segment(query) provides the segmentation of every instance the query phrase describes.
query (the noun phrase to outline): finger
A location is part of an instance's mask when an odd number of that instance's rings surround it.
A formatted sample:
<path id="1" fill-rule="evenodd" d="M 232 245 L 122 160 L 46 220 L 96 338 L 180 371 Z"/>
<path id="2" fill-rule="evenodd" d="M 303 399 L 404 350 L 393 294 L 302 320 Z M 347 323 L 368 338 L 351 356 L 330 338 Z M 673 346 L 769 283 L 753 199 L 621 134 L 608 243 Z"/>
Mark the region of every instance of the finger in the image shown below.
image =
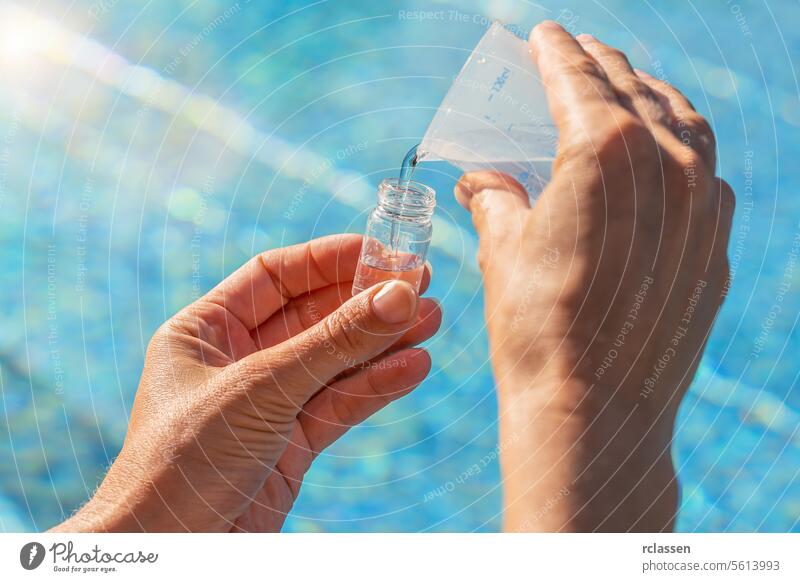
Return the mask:
<path id="1" fill-rule="evenodd" d="M 679 91 L 664 81 L 656 78 L 643 71 L 637 69 L 635 74 L 645 83 L 664 98 L 670 107 L 671 127 L 672 131 L 682 143 L 698 152 L 710 170 L 714 172 L 716 168 L 716 143 L 714 133 L 706 119 L 697 112 L 689 100 Z"/>
<path id="2" fill-rule="evenodd" d="M 416 346 L 434 336 L 441 326 L 442 318 L 442 312 L 439 304 L 435 300 L 421 299 L 417 322 L 386 351 L 374 358 L 344 371 L 334 379 L 334 382 L 356 374 L 375 365 L 379 361 L 398 351 Z"/>
<path id="3" fill-rule="evenodd" d="M 441 327 L 442 319 L 442 310 L 438 301 L 430 298 L 422 298 L 419 302 L 419 308 L 416 320 L 408 330 L 391 347 L 393 350 L 413 346 L 428 340 L 436 334 Z"/>
<path id="4" fill-rule="evenodd" d="M 420 288 L 419 293 L 424 294 L 427 290 L 429 288 L 432 276 L 433 268 L 431 262 L 426 262 L 424 267 L 423 274 L 420 284 Z"/>
<path id="5" fill-rule="evenodd" d="M 551 113 L 558 128 L 560 141 L 577 131 L 585 133 L 611 114 L 611 120 L 616 122 L 614 111 L 623 110 L 604 71 L 592 57 L 587 54 L 576 40 L 559 25 L 551 21 L 544 21 L 533 29 L 530 36 L 530 45 L 545 88 Z"/>
<path id="6" fill-rule="evenodd" d="M 525 189 L 515 180 L 509 176 L 498 172 L 481 171 L 464 174 L 455 186 L 455 195 L 460 204 L 470 211 L 480 241 L 479 258 L 482 268 L 486 265 L 490 256 L 510 244 L 516 245 L 520 235 L 530 207 L 529 197 Z"/>
<path id="7" fill-rule="evenodd" d="M 674 114 L 681 114 L 690 111 L 697 111 L 690 100 L 664 80 L 659 79 L 640 69 L 634 69 L 635 74 L 644 82 L 648 84 L 652 89 L 663 96 Z"/>
<path id="8" fill-rule="evenodd" d="M 733 189 L 726 181 L 715 177 L 713 186 L 717 201 L 718 216 L 717 225 L 717 231 L 715 234 L 715 248 L 722 253 L 726 253 L 729 242 L 735 208 L 735 195 Z"/>
<path id="9" fill-rule="evenodd" d="M 279 344 L 311 327 L 336 310 L 351 297 L 352 280 L 342 283 L 325 287 L 293 299 L 250 333 L 258 349 L 265 349 Z"/>
<path id="10" fill-rule="evenodd" d="M 408 349 L 378 361 L 372 366 L 321 391 L 307 403 L 298 417 L 311 452 L 315 456 L 343 435 L 349 428 L 360 423 L 393 401 L 411 392 L 429 374 L 431 367 L 430 357 L 424 349 Z"/>
<path id="11" fill-rule="evenodd" d="M 715 177 L 715 185 L 719 194 L 719 219 L 718 221 L 720 233 L 715 244 L 724 258 L 721 262 L 722 266 L 721 271 L 719 275 L 722 280 L 722 288 L 719 295 L 720 304 L 724 301 L 729 291 L 735 273 L 731 272 L 730 263 L 727 254 L 735 208 L 735 195 L 733 190 L 729 184 L 724 180 Z"/>
<path id="12" fill-rule="evenodd" d="M 310 467 L 313 460 L 312 450 L 305 432 L 299 422 L 296 422 L 285 450 L 276 464 L 275 469 L 271 474 L 278 473 L 283 479 L 291 495 L 291 501 L 283 507 L 290 508 L 299 493 L 303 478 Z"/>
<path id="13" fill-rule="evenodd" d="M 581 34 L 575 38 L 587 53 L 593 57 L 603 68 L 621 103 L 644 120 L 652 127 L 653 124 L 669 127 L 670 116 L 655 91 L 639 77 L 635 73 L 624 53 L 599 41 L 589 34 Z"/>
<path id="14" fill-rule="evenodd" d="M 256 346 L 260 349 L 266 349 L 287 340 L 314 325 L 337 309 L 345 302 L 352 297 L 352 280 L 335 285 L 331 285 L 293 299 L 285 306 L 251 332 L 251 336 Z M 426 265 L 421 284 L 421 294 L 428 288 L 430 281 L 430 266 Z M 429 300 L 422 300 L 420 306 L 420 313 L 418 320 L 427 315 Z M 413 332 L 416 324 L 408 332 Z"/>
<path id="15" fill-rule="evenodd" d="M 298 416 L 298 421 L 285 450 L 276 466 L 283 478 L 293 501 L 297 496 L 304 476 L 316 456 L 346 433 L 349 429 L 365 420 L 393 401 L 411 392 L 429 373 L 431 366 L 430 357 L 423 349 L 413 349 L 404 351 L 382 359 L 356 376 L 349 377 L 315 395 L 304 407 Z"/>
<path id="16" fill-rule="evenodd" d="M 257 393 L 261 390 L 278 390 L 296 406 L 302 406 L 317 389 L 345 370 L 368 360 L 383 352 L 395 343 L 408 329 L 417 317 L 419 300 L 415 288 L 403 281 L 390 281 L 369 289 L 347 301 L 338 309 L 305 331 L 276 346 L 250 355 L 235 365 L 247 383 L 247 388 Z"/>
<path id="17" fill-rule="evenodd" d="M 362 240 L 360 235 L 347 234 L 323 237 L 301 244 L 267 251 L 254 257 L 207 294 L 203 300 L 223 306 L 249 329 L 255 328 L 292 299 L 314 290 L 344 281 L 352 281 L 356 268 Z"/>
<path id="18" fill-rule="evenodd" d="M 315 296 L 296 300 L 297 304 L 286 310 L 275 315 L 251 333 L 255 345 L 262 350 L 275 346 L 295 336 L 316 324 L 339 308 L 351 296 L 348 284 L 332 286 L 316 292 Z M 429 298 L 420 298 L 419 309 L 416 320 L 398 341 L 398 345 L 411 345 L 424 341 L 433 335 L 441 321 L 441 310 L 437 301 Z M 437 326 L 431 334 L 425 336 L 433 326 Z"/>

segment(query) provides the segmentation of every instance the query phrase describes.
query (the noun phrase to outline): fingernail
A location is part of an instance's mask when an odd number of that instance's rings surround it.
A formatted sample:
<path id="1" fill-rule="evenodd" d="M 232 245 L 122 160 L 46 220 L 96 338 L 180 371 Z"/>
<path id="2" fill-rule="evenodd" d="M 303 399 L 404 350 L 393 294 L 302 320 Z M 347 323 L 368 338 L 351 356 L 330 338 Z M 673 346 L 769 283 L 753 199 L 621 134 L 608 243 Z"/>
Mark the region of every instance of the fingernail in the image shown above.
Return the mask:
<path id="1" fill-rule="evenodd" d="M 390 281 L 384 285 L 380 291 L 373 296 L 372 303 L 375 314 L 385 323 L 394 324 L 409 321 L 416 311 L 417 295 L 413 288 L 408 283 L 401 281 Z"/>
<path id="2" fill-rule="evenodd" d="M 425 362 L 429 364 L 431 363 L 431 359 L 430 355 L 427 350 L 421 348 L 417 348 L 410 351 L 412 352 L 405 358 L 407 364 L 415 364 L 420 361 Z M 429 366 L 427 370 L 423 369 L 424 374 L 422 376 L 423 379 L 427 374 L 429 370 Z"/>
<path id="3" fill-rule="evenodd" d="M 589 34 L 585 33 L 581 33 L 575 37 L 580 43 L 591 43 L 596 41 L 595 37 Z"/>
<path id="4" fill-rule="evenodd" d="M 426 269 L 428 270 L 429 276 L 432 279 L 434 271 L 432 264 L 431 265 L 430 261 L 426 261 L 425 264 Z"/>

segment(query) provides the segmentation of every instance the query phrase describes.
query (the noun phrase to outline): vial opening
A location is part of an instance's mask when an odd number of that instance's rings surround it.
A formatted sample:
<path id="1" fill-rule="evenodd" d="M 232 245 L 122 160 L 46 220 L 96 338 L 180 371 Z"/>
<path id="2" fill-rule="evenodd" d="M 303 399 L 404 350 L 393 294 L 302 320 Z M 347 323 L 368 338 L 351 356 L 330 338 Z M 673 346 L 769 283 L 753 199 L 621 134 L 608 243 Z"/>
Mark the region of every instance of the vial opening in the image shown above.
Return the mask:
<path id="1" fill-rule="evenodd" d="M 433 213 L 436 205 L 435 196 L 435 191 L 427 185 L 414 181 L 406 181 L 401 188 L 399 179 L 384 179 L 379 186 L 378 202 L 381 209 L 394 217 L 402 219 L 416 219 L 430 217 Z"/>

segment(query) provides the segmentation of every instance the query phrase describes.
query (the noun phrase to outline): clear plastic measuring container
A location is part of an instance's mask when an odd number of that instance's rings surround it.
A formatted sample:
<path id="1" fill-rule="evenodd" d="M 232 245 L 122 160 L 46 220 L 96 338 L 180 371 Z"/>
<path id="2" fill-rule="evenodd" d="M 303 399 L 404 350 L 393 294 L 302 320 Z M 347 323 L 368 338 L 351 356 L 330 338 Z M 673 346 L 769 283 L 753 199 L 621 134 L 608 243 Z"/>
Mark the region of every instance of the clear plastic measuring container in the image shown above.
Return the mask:
<path id="1" fill-rule="evenodd" d="M 466 171 L 491 169 L 508 173 L 520 182 L 535 199 L 549 179 L 556 148 L 557 133 L 548 109 L 546 97 L 540 76 L 529 51 L 528 43 L 507 30 L 502 24 L 495 22 L 475 47 L 444 98 L 427 130 L 418 150 L 418 160 L 444 160 Z"/>

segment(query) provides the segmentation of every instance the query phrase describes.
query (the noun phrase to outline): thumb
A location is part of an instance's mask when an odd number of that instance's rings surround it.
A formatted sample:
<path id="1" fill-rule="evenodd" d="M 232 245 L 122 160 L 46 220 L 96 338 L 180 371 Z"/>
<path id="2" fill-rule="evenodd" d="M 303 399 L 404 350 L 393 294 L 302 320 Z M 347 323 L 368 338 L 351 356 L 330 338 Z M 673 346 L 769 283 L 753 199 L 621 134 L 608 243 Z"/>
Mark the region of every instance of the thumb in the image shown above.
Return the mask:
<path id="1" fill-rule="evenodd" d="M 482 270 L 489 264 L 491 256 L 505 251 L 504 247 L 510 243 L 517 246 L 530 206 L 529 198 L 527 192 L 521 184 L 506 174 L 492 171 L 479 171 L 464 174 L 455 186 L 455 195 L 459 203 L 470 211 L 480 242 L 478 259 Z"/>
<path id="2" fill-rule="evenodd" d="M 378 285 L 364 291 L 346 302 L 335 311 L 301 333 L 278 345 L 251 355 L 240 362 L 257 385 L 264 384 L 275 385 L 298 406 L 302 406 L 317 390 L 343 371 L 367 361 L 384 352 L 397 341 L 416 319 L 418 308 L 418 293 L 408 282 L 394 280 Z"/>

